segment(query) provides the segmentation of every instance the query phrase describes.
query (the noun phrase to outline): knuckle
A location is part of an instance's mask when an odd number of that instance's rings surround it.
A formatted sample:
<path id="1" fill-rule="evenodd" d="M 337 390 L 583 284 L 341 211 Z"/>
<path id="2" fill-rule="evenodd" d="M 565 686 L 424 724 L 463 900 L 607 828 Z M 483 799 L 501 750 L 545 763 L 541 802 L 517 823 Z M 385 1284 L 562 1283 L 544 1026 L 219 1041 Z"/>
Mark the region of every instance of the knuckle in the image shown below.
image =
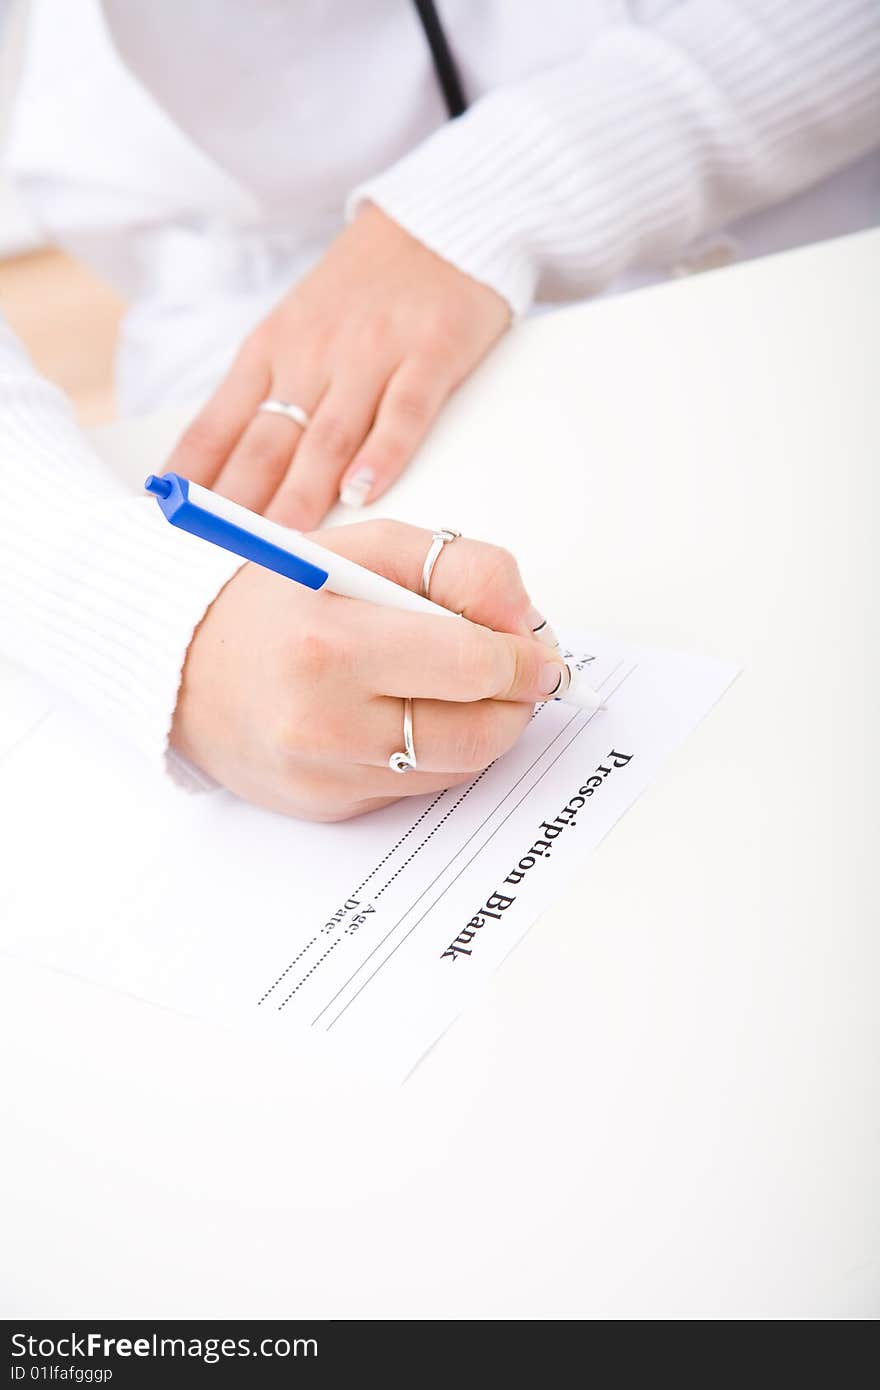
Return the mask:
<path id="1" fill-rule="evenodd" d="M 390 518 L 382 518 L 362 524 L 370 527 L 375 534 L 376 539 L 383 547 L 387 547 L 390 554 L 396 554 L 404 549 L 407 533 L 414 529 L 407 524 Z"/>
<path id="2" fill-rule="evenodd" d="M 353 738 L 351 717 L 342 711 L 331 711 L 327 709 L 326 702 L 322 702 L 320 717 L 316 717 L 314 711 L 311 720 L 311 735 L 308 747 L 310 757 L 329 761 L 338 766 L 350 761 Z"/>
<path id="3" fill-rule="evenodd" d="M 454 667 L 456 683 L 467 697 L 479 698 L 491 695 L 500 688 L 499 677 L 503 682 L 503 675 L 500 670 L 499 653 L 502 645 L 494 640 L 494 635 L 471 625 L 461 624 L 462 630 L 455 650 Z"/>
<path id="4" fill-rule="evenodd" d="M 389 468 L 396 469 L 407 461 L 412 450 L 412 443 L 405 438 L 405 431 L 390 426 L 383 429 L 381 433 L 368 445 L 370 456 L 381 461 L 383 468 Z M 368 453 L 365 449 L 365 458 Z"/>
<path id="5" fill-rule="evenodd" d="M 279 461 L 278 440 L 260 436 L 249 439 L 245 445 L 242 460 L 246 465 L 248 472 L 260 474 L 275 474 Z"/>
<path id="6" fill-rule="evenodd" d="M 336 659 L 336 644 L 331 635 L 322 631 L 310 630 L 300 634 L 295 650 L 294 663 L 297 678 L 313 686 L 321 681 L 333 670 Z"/>
<path id="7" fill-rule="evenodd" d="M 479 544 L 468 561 L 467 590 L 470 601 L 468 608 L 487 616 L 492 628 L 516 631 L 529 607 L 529 600 L 524 588 L 516 558 L 508 551 L 497 546 Z"/>
<path id="8" fill-rule="evenodd" d="M 277 493 L 267 514 L 282 525 L 293 526 L 303 529 L 317 524 L 321 515 L 321 509 L 315 496 L 309 494 L 300 487 L 286 483 Z"/>
<path id="9" fill-rule="evenodd" d="M 386 347 L 393 333 L 393 319 L 391 313 L 385 309 L 373 307 L 363 324 L 360 335 L 363 343 L 371 351 L 378 351 Z"/>
<path id="10" fill-rule="evenodd" d="M 508 593 L 512 590 L 521 588 L 521 581 L 518 563 L 512 553 L 507 549 L 493 545 L 486 545 L 481 564 L 481 577 L 484 584 L 490 590 Z"/>
<path id="11" fill-rule="evenodd" d="M 336 459 L 347 459 L 351 457 L 356 447 L 353 429 L 343 417 L 336 415 L 319 415 L 311 427 L 312 442 L 321 454 Z"/>
<path id="12" fill-rule="evenodd" d="M 327 768 L 332 765 L 338 766 L 349 760 L 351 737 L 350 722 L 342 714 L 329 711 L 313 698 L 298 698 L 281 714 L 276 731 L 276 745 L 288 778 L 301 792 L 306 782 L 314 783 L 310 794 L 315 801 L 319 799 L 319 792 L 326 791 Z M 317 763 L 324 765 L 324 773 L 310 773 L 306 770 Z M 297 676 L 302 679 L 302 669 L 298 668 Z"/>
<path id="13" fill-rule="evenodd" d="M 405 425 L 420 425 L 428 419 L 431 413 L 431 403 L 430 394 L 426 386 L 411 384 L 404 387 L 400 387 L 395 393 L 393 402 L 395 417 Z"/>
<path id="14" fill-rule="evenodd" d="M 460 332 L 460 322 L 457 316 L 444 308 L 439 308 L 429 315 L 424 325 L 425 340 L 434 355 L 443 355 L 453 346 L 457 343 Z"/>
<path id="15" fill-rule="evenodd" d="M 320 306 L 295 296 L 283 302 L 257 330 L 262 336 L 262 355 L 272 364 L 276 379 L 273 387 L 280 387 L 277 393 L 284 397 L 284 391 L 294 389 L 295 383 L 290 380 L 290 370 L 296 371 L 296 364 L 302 360 L 303 344 L 308 343 L 308 356 L 314 361 L 331 353 L 336 334 L 336 321 L 334 317 L 323 312 Z"/>
<path id="16" fill-rule="evenodd" d="M 458 735 L 457 758 L 458 765 L 468 771 L 479 771 L 486 767 L 497 757 L 504 747 L 498 720 L 494 716 L 490 706 L 482 707 L 478 706 L 468 710 Z"/>
<path id="17" fill-rule="evenodd" d="M 310 736 L 311 720 L 307 706 L 303 702 L 298 702 L 279 713 L 274 729 L 274 744 L 284 772 L 289 776 L 293 776 L 298 761 L 308 750 L 313 740 Z"/>

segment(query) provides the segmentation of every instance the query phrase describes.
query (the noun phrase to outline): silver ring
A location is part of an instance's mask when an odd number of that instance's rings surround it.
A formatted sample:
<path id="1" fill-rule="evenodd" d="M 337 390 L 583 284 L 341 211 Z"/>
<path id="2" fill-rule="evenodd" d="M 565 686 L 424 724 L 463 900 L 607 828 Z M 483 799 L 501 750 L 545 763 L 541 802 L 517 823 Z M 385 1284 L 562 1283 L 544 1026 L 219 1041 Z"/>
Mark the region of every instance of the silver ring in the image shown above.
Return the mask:
<path id="1" fill-rule="evenodd" d="M 423 597 L 428 598 L 431 579 L 436 561 L 444 546 L 461 536 L 461 532 L 448 528 L 437 530 L 433 535 L 432 541 L 424 562 L 421 581 L 421 593 Z"/>
<path id="2" fill-rule="evenodd" d="M 412 715 L 413 703 L 411 698 L 405 697 L 403 702 L 404 706 L 403 734 L 405 747 L 404 751 L 394 752 L 389 759 L 389 766 L 395 773 L 404 773 L 417 769 L 417 762 L 414 744 Z"/>
<path id="3" fill-rule="evenodd" d="M 310 418 L 306 411 L 296 404 L 287 402 L 274 398 L 268 398 L 259 404 L 256 411 L 260 412 L 280 414 L 290 419 L 304 430 L 309 426 Z"/>

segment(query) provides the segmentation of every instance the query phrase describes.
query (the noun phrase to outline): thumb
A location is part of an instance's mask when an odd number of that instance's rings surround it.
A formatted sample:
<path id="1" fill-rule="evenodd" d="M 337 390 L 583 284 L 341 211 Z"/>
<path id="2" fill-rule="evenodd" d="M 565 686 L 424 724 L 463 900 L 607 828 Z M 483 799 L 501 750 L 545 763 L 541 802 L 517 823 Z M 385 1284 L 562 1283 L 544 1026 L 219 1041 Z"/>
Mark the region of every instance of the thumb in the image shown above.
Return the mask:
<path id="1" fill-rule="evenodd" d="M 563 698 L 584 708 L 595 709 L 597 703 L 591 692 L 584 690 L 582 699 L 578 674 L 562 659 L 558 651 L 549 650 L 545 644 L 531 637 L 523 638 L 513 634 L 493 632 L 483 629 L 480 637 L 483 642 L 489 641 L 494 649 L 494 671 L 493 688 L 486 693 L 492 698 L 503 700 L 535 702 L 558 698 Z M 480 628 L 474 628 L 475 633 L 480 633 Z"/>
<path id="2" fill-rule="evenodd" d="M 496 699 L 534 702 L 551 699 L 560 699 L 581 709 L 592 712 L 602 707 L 601 696 L 592 688 L 584 675 L 562 659 L 558 649 L 551 650 L 533 638 L 522 638 L 512 634 L 492 632 L 472 625 L 471 630 L 478 642 L 490 642 L 494 648 L 493 668 L 495 672 L 494 688 L 485 693 Z"/>

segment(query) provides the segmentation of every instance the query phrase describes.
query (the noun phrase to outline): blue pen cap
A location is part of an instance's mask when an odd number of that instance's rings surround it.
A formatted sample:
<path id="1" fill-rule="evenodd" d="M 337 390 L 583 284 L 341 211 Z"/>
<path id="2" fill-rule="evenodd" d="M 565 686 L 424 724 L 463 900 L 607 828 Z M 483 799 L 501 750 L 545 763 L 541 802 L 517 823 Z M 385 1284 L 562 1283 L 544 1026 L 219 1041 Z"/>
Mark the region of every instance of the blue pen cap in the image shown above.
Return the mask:
<path id="1" fill-rule="evenodd" d="M 155 497 L 166 519 L 172 524 L 220 547 L 315 590 L 320 589 L 328 580 L 328 572 L 314 565 L 282 546 L 277 545 L 191 501 L 189 495 L 189 480 L 172 472 L 159 476 L 150 474 L 145 481 L 145 490 Z"/>

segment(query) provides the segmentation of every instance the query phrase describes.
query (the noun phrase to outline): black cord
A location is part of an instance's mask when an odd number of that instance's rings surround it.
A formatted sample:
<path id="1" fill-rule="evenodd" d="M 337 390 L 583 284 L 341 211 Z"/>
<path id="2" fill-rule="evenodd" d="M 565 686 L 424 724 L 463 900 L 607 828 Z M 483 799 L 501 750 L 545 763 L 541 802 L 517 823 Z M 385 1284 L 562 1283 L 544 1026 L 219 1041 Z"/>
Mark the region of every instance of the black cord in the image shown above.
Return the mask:
<path id="1" fill-rule="evenodd" d="M 458 72 L 433 0 L 414 0 L 415 7 L 425 33 L 440 86 L 451 118 L 457 118 L 468 108 Z"/>

